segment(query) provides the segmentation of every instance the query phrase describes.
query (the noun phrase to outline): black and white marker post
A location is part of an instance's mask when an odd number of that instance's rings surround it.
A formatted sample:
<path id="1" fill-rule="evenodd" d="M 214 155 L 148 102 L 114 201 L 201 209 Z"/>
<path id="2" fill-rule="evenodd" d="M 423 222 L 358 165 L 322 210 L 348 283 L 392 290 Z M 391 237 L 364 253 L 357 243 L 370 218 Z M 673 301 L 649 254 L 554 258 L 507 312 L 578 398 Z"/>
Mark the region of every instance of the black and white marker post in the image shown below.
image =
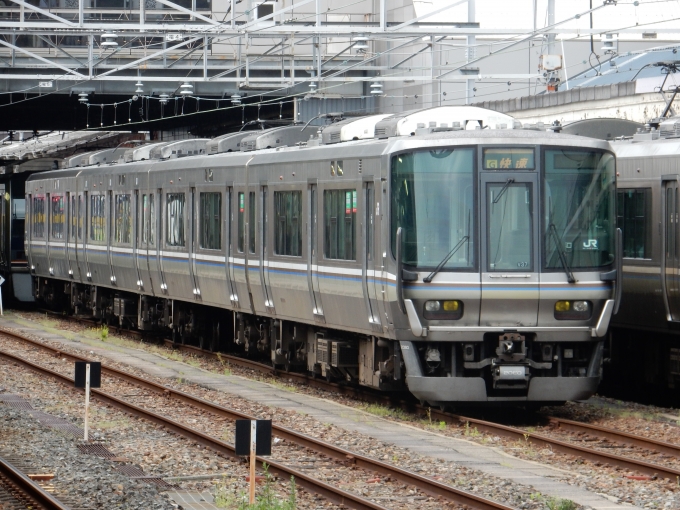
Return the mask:
<path id="1" fill-rule="evenodd" d="M 272 420 L 236 420 L 235 441 L 235 453 L 239 456 L 250 455 L 250 495 L 249 502 L 251 505 L 255 503 L 255 493 L 256 477 L 255 473 L 256 461 L 256 456 L 271 456 L 271 448 Z"/>
<path id="2" fill-rule="evenodd" d="M 84 431 L 84 441 L 88 442 L 88 426 L 89 410 L 90 388 L 97 388 L 101 387 L 101 363 L 97 362 L 75 361 L 75 375 L 74 380 L 76 388 L 85 388 L 85 408 Z"/>

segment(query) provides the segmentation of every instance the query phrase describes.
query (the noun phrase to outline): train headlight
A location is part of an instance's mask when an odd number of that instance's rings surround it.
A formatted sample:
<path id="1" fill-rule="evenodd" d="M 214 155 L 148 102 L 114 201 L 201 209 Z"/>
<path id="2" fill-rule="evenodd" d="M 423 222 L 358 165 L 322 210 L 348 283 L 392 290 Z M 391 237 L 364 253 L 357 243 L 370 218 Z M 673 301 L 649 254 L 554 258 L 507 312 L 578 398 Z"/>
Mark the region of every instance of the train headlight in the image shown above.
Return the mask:
<path id="1" fill-rule="evenodd" d="M 568 301 L 556 301 L 554 308 L 554 318 L 560 320 L 581 320 L 590 319 L 592 312 L 592 306 L 591 302 L 582 300 L 576 301 Z"/>
<path id="2" fill-rule="evenodd" d="M 444 300 L 440 301 L 436 300 L 425 301 L 423 317 L 427 319 L 442 320 L 456 320 L 461 318 L 463 314 L 463 303 L 458 300 Z"/>
<path id="3" fill-rule="evenodd" d="M 589 307 L 587 301 L 575 301 L 573 304 L 573 310 L 576 312 L 584 312 L 588 311 Z"/>
<path id="4" fill-rule="evenodd" d="M 427 301 L 425 304 L 425 311 L 428 312 L 436 312 L 440 310 L 441 309 L 441 305 L 439 301 Z"/>

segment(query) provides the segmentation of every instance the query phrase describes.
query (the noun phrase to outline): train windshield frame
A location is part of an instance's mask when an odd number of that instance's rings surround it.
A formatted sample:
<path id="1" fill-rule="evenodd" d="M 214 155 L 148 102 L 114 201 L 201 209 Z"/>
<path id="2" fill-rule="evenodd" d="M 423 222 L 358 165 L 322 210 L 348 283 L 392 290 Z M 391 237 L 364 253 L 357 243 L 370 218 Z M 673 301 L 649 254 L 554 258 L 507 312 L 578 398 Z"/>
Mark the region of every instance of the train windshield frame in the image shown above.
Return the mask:
<path id="1" fill-rule="evenodd" d="M 543 225 L 543 269 L 547 271 L 564 271 L 558 251 L 560 245 L 571 270 L 598 270 L 612 265 L 615 260 L 616 197 L 615 180 L 615 156 L 610 152 L 596 149 L 544 146 L 541 152 L 542 165 Z"/>
<path id="2" fill-rule="evenodd" d="M 445 271 L 460 271 L 471 272 L 477 269 L 476 201 L 477 177 L 476 166 L 477 152 L 474 146 L 456 146 L 458 147 L 434 148 L 402 152 L 391 157 L 390 182 L 391 186 L 390 201 L 391 246 L 393 257 L 396 252 L 396 231 L 401 226 L 403 230 L 403 261 L 405 265 L 426 269 L 435 269 L 455 248 L 455 251 L 440 270 Z"/>

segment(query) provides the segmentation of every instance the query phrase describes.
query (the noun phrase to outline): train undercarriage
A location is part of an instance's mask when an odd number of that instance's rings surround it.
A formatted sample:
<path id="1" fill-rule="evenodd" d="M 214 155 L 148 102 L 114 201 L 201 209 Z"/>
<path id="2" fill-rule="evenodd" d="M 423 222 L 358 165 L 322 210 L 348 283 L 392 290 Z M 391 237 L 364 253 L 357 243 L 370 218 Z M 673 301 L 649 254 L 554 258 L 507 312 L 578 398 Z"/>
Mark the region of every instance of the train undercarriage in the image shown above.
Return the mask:
<path id="1" fill-rule="evenodd" d="M 502 333 L 486 333 L 482 342 L 402 342 L 280 319 L 260 316 L 175 300 L 124 292 L 98 286 L 40 278 L 36 278 L 36 298 L 52 309 L 77 316 L 84 316 L 125 329 L 137 329 L 162 338 L 171 338 L 176 345 L 189 345 L 216 352 L 234 353 L 269 362 L 275 367 L 288 371 L 306 372 L 327 380 L 364 386 L 386 391 L 418 389 L 422 401 L 445 408 L 451 403 L 440 399 L 442 394 L 457 395 L 456 399 L 474 401 L 478 399 L 517 401 L 531 399 L 531 388 L 546 387 L 557 397 L 565 390 L 559 389 L 565 384 L 582 384 L 584 394 L 595 390 L 600 373 L 603 341 L 559 343 L 537 341 L 536 334 Z M 562 402 L 571 398 L 566 396 L 542 401 Z"/>
<path id="2" fill-rule="evenodd" d="M 404 389 L 399 369 L 395 378 L 394 362 L 397 343 L 372 336 L 360 335 L 312 326 L 296 322 L 260 316 L 175 300 L 123 292 L 98 286 L 36 278 L 36 298 L 55 311 L 91 318 L 124 329 L 135 329 L 171 339 L 176 345 L 190 345 L 214 352 L 239 353 L 249 358 L 268 360 L 276 367 L 289 371 L 307 372 L 330 381 L 343 381 L 384 390 Z"/>

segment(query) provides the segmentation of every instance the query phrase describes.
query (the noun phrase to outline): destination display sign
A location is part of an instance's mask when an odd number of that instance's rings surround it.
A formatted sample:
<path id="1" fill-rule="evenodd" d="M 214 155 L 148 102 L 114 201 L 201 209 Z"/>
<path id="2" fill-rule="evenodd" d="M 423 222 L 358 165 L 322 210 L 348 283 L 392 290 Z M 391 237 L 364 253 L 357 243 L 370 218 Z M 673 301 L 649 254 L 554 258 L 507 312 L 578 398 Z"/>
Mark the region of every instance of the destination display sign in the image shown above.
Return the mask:
<path id="1" fill-rule="evenodd" d="M 484 169 L 492 170 L 509 169 L 535 169 L 534 154 L 534 148 L 520 148 L 514 147 L 512 148 L 492 148 L 484 149 L 483 154 L 483 160 Z"/>

